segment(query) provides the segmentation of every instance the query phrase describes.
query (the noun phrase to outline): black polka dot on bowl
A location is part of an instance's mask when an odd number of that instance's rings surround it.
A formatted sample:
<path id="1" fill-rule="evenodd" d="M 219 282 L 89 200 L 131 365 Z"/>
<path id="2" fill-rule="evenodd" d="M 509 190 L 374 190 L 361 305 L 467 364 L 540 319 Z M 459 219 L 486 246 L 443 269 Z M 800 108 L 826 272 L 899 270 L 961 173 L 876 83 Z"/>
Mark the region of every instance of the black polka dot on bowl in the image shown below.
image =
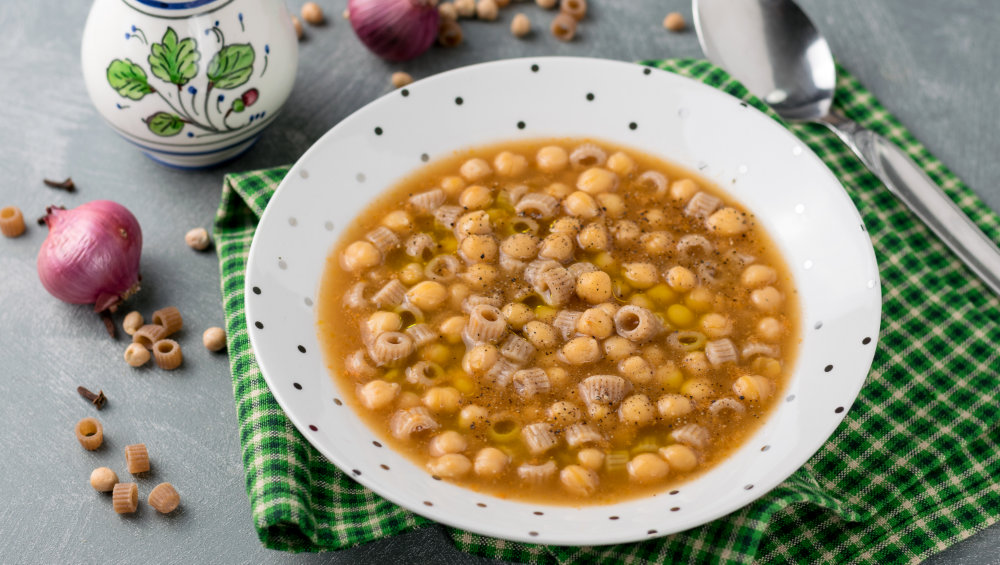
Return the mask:
<path id="1" fill-rule="evenodd" d="M 618 516 L 609 516 L 609 520 L 614 521 L 619 520 L 620 517 Z"/>
<path id="2" fill-rule="evenodd" d="M 357 476 L 359 476 L 362 474 L 360 470 L 356 469 L 352 469 L 352 473 Z"/>
<path id="3" fill-rule="evenodd" d="M 863 346 L 864 345 L 868 345 L 873 340 L 869 337 L 865 337 L 862 341 Z"/>
<path id="4" fill-rule="evenodd" d="M 341 406 L 343 405 L 343 402 L 338 398 L 333 398 L 334 405 Z"/>
<path id="5" fill-rule="evenodd" d="M 255 286 L 253 287 L 252 288 L 252 292 L 257 295 L 259 295 L 261 294 L 261 290 L 259 287 Z"/>
<path id="6" fill-rule="evenodd" d="M 636 130 L 638 126 L 639 125 L 635 122 L 630 122 L 628 126 L 630 130 Z"/>
<path id="7" fill-rule="evenodd" d="M 377 126 L 377 127 L 374 128 L 374 133 L 379 136 L 380 136 L 383 134 L 383 130 L 382 128 Z"/>
<path id="8" fill-rule="evenodd" d="M 592 101 L 595 99 L 595 95 L 592 93 L 587 93 L 586 96 L 586 100 L 591 101 Z"/>
<path id="9" fill-rule="evenodd" d="M 317 426 L 311 424 L 308 426 L 311 431 L 318 431 L 318 430 Z"/>
<path id="10" fill-rule="evenodd" d="M 324 224 L 324 228 L 328 231 L 332 231 L 334 228 L 334 223 L 331 221 L 326 221 Z"/>
<path id="11" fill-rule="evenodd" d="M 754 485 L 752 484 L 748 484 L 743 487 L 743 489 L 748 491 L 753 489 L 754 487 Z"/>
<path id="12" fill-rule="evenodd" d="M 379 442 L 377 441 L 372 441 L 372 444 L 376 447 L 380 448 L 384 446 Z"/>
<path id="13" fill-rule="evenodd" d="M 387 471 L 391 469 L 390 468 L 389 466 L 384 464 L 380 464 L 380 468 Z"/>
<path id="14" fill-rule="evenodd" d="M 300 345 L 298 345 L 297 348 L 300 353 L 306 353 L 306 349 L 304 346 Z"/>
<path id="15" fill-rule="evenodd" d="M 423 162 L 428 162 L 430 158 L 428 154 L 426 153 L 422 153 L 420 156 L 420 160 Z"/>
<path id="16" fill-rule="evenodd" d="M 796 399 L 796 395 L 795 394 L 791 394 L 786 397 L 786 402 L 791 402 L 795 400 Z"/>
<path id="17" fill-rule="evenodd" d="M 678 490 L 672 490 L 667 494 L 671 495 L 675 495 L 679 494 L 680 491 Z"/>
<path id="18" fill-rule="evenodd" d="M 824 372 L 831 372 L 833 369 L 833 365 L 831 364 L 824 367 Z"/>
<path id="19" fill-rule="evenodd" d="M 530 531 L 529 534 L 529 535 L 533 537 L 537 537 L 539 535 L 538 532 L 534 531 Z"/>
<path id="20" fill-rule="evenodd" d="M 741 100 L 740 105 L 745 108 L 749 106 L 748 105 L 746 102 L 742 102 Z"/>
<path id="21" fill-rule="evenodd" d="M 435 475 L 431 475 L 432 479 L 437 481 L 441 481 L 443 479 L 439 476 Z"/>
<path id="22" fill-rule="evenodd" d="M 540 68 L 539 65 L 536 64 L 532 64 L 530 68 L 532 72 L 538 72 Z"/>
<path id="23" fill-rule="evenodd" d="M 410 93 L 408 89 L 405 88 L 401 90 L 401 95 L 404 97 L 408 97 Z"/>
<path id="24" fill-rule="evenodd" d="M 839 414 L 844 412 L 844 407 L 840 406 L 841 407 L 837 407 L 834 411 L 835 413 Z"/>
<path id="25" fill-rule="evenodd" d="M 302 390 L 302 388 L 303 388 L 301 384 L 297 382 L 295 382 L 294 384 L 293 382 L 293 387 L 298 390 Z"/>
<path id="26" fill-rule="evenodd" d="M 651 70 L 649 67 L 643 69 L 643 74 L 648 75 L 650 75 L 652 71 Z"/>
<path id="27" fill-rule="evenodd" d="M 819 321 L 815 323 L 814 328 L 817 330 L 821 329 L 823 326 L 823 322 L 821 321 Z"/>
<path id="28" fill-rule="evenodd" d="M 525 129 L 526 125 L 524 121 L 518 121 L 516 125 L 517 128 L 522 130 Z"/>
<path id="29" fill-rule="evenodd" d="M 653 535 L 657 533 L 657 530 L 653 529 L 651 529 L 647 531 L 648 536 L 649 535 Z"/>
<path id="30" fill-rule="evenodd" d="M 456 97 L 454 101 L 456 105 L 462 105 L 464 102 L 463 98 L 461 97 Z"/>
<path id="31" fill-rule="evenodd" d="M 307 297 L 305 297 L 304 300 L 305 305 L 310 307 L 313 305 L 313 301 L 311 298 Z"/>

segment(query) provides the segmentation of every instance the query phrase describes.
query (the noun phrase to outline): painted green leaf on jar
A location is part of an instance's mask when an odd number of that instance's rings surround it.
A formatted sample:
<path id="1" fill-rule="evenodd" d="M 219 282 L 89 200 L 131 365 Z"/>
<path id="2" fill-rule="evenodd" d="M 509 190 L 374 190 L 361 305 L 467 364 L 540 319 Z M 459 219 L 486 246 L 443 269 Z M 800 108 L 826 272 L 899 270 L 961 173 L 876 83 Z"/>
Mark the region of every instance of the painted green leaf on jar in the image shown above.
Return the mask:
<path id="1" fill-rule="evenodd" d="M 197 49 L 197 43 L 193 38 L 179 39 L 177 33 L 169 26 L 160 43 L 154 43 L 151 47 L 151 53 L 148 58 L 152 73 L 160 79 L 180 86 L 185 84 L 198 74 L 198 62 L 201 56 Z"/>
<path id="2" fill-rule="evenodd" d="M 155 90 L 148 83 L 147 76 L 141 67 L 128 59 L 122 60 L 116 59 L 111 62 L 107 70 L 107 79 L 110 85 L 123 97 L 135 100 L 139 100 Z"/>
<path id="3" fill-rule="evenodd" d="M 146 119 L 146 124 L 150 131 L 159 136 L 166 137 L 174 136 L 181 132 L 185 124 L 184 120 L 179 116 L 165 112 L 157 112 Z"/>
<path id="4" fill-rule="evenodd" d="M 255 55 L 253 47 L 248 44 L 237 44 L 224 47 L 213 56 L 208 65 L 207 76 L 212 87 L 226 90 L 238 87 L 247 82 L 252 74 Z"/>

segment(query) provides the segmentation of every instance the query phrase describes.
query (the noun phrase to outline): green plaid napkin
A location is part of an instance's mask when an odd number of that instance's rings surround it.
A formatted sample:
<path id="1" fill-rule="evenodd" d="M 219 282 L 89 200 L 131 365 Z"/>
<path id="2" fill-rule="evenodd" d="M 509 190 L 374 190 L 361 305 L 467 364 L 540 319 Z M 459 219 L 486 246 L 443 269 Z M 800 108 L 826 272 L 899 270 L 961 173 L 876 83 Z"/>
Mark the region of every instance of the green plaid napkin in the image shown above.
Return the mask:
<path id="1" fill-rule="evenodd" d="M 458 548 L 481 556 L 534 563 L 698 562 L 916 562 L 987 527 L 1000 517 L 1000 302 L 901 204 L 889 194 L 833 134 L 820 125 L 787 125 L 819 155 L 841 180 L 862 215 L 875 246 L 883 284 L 884 316 L 882 333 L 872 371 L 860 397 L 830 441 L 796 473 L 760 500 L 723 518 L 684 533 L 634 544 L 602 547 L 535 546 L 492 539 L 448 528 Z M 249 345 L 244 316 L 244 277 L 247 255 L 258 218 L 286 171 L 286 167 L 227 176 L 215 226 L 235 397 L 240 425 L 247 488 L 259 537 L 268 548 L 296 551 L 336 550 L 390 536 L 430 523 L 366 490 L 325 460 L 294 428 L 268 390 Z M 1000 219 L 934 157 L 850 75 L 840 68 L 835 103 L 846 115 L 901 145 L 994 241 L 1000 241 Z M 672 60 L 644 63 L 700 80 L 740 98 L 779 119 L 723 71 L 703 61 Z"/>

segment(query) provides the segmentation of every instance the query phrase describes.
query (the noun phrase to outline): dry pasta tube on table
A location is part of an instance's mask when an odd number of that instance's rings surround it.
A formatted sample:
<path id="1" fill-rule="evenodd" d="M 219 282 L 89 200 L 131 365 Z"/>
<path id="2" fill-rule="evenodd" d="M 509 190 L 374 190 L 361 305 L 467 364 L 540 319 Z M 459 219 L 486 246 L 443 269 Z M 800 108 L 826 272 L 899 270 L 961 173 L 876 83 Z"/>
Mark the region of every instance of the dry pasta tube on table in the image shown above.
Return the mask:
<path id="1" fill-rule="evenodd" d="M 180 496 L 172 484 L 164 482 L 158 485 L 151 491 L 148 497 L 148 503 L 159 512 L 165 514 L 169 513 L 176 509 L 180 502 Z"/>
<path id="2" fill-rule="evenodd" d="M 11 238 L 18 237 L 23 234 L 26 228 L 21 210 L 14 206 L 0 208 L 0 232 L 6 237 Z"/>
<path id="3" fill-rule="evenodd" d="M 165 329 L 162 326 L 154 324 L 148 324 L 141 327 L 132 334 L 133 342 L 141 345 L 147 349 L 152 349 L 153 344 L 163 339 L 166 335 Z"/>
<path id="4" fill-rule="evenodd" d="M 180 330 L 183 325 L 183 321 L 178 309 L 174 305 L 155 311 L 152 316 L 152 323 L 164 327 L 164 333 L 162 337 L 167 337 Z"/>
<path id="5" fill-rule="evenodd" d="M 183 360 L 183 355 L 180 346 L 176 341 L 169 339 L 163 339 L 158 341 L 154 344 L 152 349 L 155 361 L 158 367 L 165 370 L 172 370 L 180 366 Z"/>
<path id="6" fill-rule="evenodd" d="M 98 449 L 103 444 L 103 428 L 100 422 L 92 417 L 82 418 L 76 425 L 75 430 L 76 438 L 84 449 L 91 451 Z"/>
<path id="7" fill-rule="evenodd" d="M 113 487 L 112 501 L 114 511 L 119 514 L 133 513 L 137 510 L 138 504 L 138 488 L 136 483 L 118 483 Z"/>
<path id="8" fill-rule="evenodd" d="M 148 472 L 150 469 L 150 463 L 147 449 L 145 444 L 134 444 L 125 446 L 125 454 L 128 471 L 133 474 Z"/>

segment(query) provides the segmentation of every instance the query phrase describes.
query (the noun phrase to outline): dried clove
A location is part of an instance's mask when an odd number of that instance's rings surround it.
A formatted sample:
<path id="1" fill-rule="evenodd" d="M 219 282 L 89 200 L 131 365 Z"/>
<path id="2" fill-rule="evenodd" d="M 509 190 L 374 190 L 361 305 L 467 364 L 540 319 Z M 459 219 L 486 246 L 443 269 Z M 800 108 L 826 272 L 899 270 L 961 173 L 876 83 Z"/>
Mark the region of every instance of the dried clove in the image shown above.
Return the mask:
<path id="1" fill-rule="evenodd" d="M 116 328 L 109 312 L 108 309 L 104 309 L 99 314 L 102 320 L 109 335 L 113 339 L 117 339 L 116 334 Z"/>
<path id="2" fill-rule="evenodd" d="M 81 396 L 92 403 L 98 410 L 102 409 L 107 400 L 102 389 L 96 394 L 82 386 L 78 386 L 77 391 Z"/>
<path id="3" fill-rule="evenodd" d="M 64 190 L 68 192 L 75 192 L 75 185 L 71 177 L 69 177 L 62 181 L 56 181 L 48 179 L 43 179 L 43 183 L 47 186 L 53 188 Z"/>

